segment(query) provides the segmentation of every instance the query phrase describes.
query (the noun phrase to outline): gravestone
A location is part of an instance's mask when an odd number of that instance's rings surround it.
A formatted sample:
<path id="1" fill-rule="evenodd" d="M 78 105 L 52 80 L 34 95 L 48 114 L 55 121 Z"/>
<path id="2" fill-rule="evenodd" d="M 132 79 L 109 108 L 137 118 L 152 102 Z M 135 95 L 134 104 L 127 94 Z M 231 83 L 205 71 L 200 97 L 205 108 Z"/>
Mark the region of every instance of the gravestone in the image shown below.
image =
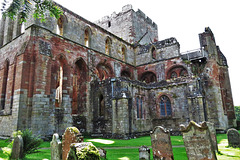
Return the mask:
<path id="1" fill-rule="evenodd" d="M 172 147 L 170 138 L 170 134 L 168 130 L 167 132 L 163 127 L 159 126 L 156 126 L 152 132 L 151 131 L 150 137 L 151 135 L 151 140 L 153 155 L 154 160 L 166 159 L 167 160 L 171 160 L 175 159 L 173 157 Z"/>
<path id="2" fill-rule="evenodd" d="M 208 122 L 206 122 L 210 133 L 210 137 L 211 137 L 213 148 L 214 146 L 215 153 L 218 152 L 218 147 L 217 142 L 216 131 L 214 125 L 214 123 Z"/>
<path id="3" fill-rule="evenodd" d="M 106 159 L 106 157 L 107 151 L 101 148 L 98 148 L 100 156 L 102 159 Z"/>
<path id="4" fill-rule="evenodd" d="M 217 159 L 210 135 L 210 133 L 207 125 L 206 122 L 204 122 L 200 125 L 192 121 L 191 121 L 187 127 L 183 126 L 185 125 L 180 125 L 180 131 L 182 132 L 183 136 L 184 143 L 187 154 L 188 159 L 191 160 L 203 159 L 206 160 L 215 160 Z"/>
<path id="5" fill-rule="evenodd" d="M 12 155 L 11 159 L 14 159 L 12 160 L 17 159 L 15 160 L 23 158 L 23 147 L 24 143 L 23 145 L 23 140 L 21 135 L 19 135 L 15 138 L 14 139 L 12 150 Z"/>
<path id="6" fill-rule="evenodd" d="M 67 156 L 67 160 L 76 160 L 80 159 L 93 160 L 100 160 L 100 155 L 98 149 L 90 142 L 83 142 L 81 143 L 72 143 L 70 147 L 70 150 Z"/>
<path id="7" fill-rule="evenodd" d="M 53 133 L 52 141 L 50 142 L 51 150 L 51 160 L 61 160 L 62 158 L 62 143 L 59 138 L 59 136 L 56 132 L 54 135 Z"/>
<path id="8" fill-rule="evenodd" d="M 79 130 L 75 127 L 68 127 L 65 131 L 63 136 L 62 145 L 62 159 L 65 160 L 67 159 L 67 156 L 70 149 L 70 145 L 73 143 L 79 143 L 83 142 L 83 138 Z"/>
<path id="9" fill-rule="evenodd" d="M 240 135 L 236 129 L 232 128 L 227 131 L 228 142 L 228 146 L 233 147 L 235 148 L 240 147 Z"/>
<path id="10" fill-rule="evenodd" d="M 150 160 L 150 149 L 146 146 L 141 146 L 139 149 L 139 160 Z"/>

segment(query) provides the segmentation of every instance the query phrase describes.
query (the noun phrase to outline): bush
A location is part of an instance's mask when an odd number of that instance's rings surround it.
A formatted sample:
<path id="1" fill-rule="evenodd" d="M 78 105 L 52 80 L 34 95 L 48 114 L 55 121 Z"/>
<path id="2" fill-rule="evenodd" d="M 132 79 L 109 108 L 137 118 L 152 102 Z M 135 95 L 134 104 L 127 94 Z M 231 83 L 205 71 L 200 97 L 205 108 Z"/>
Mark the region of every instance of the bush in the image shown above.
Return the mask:
<path id="1" fill-rule="evenodd" d="M 34 153 L 38 151 L 37 150 L 39 149 L 39 147 L 43 141 L 43 140 L 38 137 L 35 136 L 31 133 L 33 132 L 28 129 L 27 129 L 22 132 L 23 144 L 24 144 L 23 147 L 23 157 L 24 157 L 28 154 Z"/>
<path id="2" fill-rule="evenodd" d="M 38 137 L 34 136 L 30 130 L 28 129 L 24 130 L 23 132 L 19 131 L 13 132 L 13 138 L 18 137 L 16 136 L 21 135 L 23 140 L 23 158 L 27 155 L 33 153 L 38 152 L 36 151 L 40 148 L 39 147 L 43 141 L 43 140 Z M 3 148 L 3 153 L 9 157 L 10 160 L 11 158 L 12 148 L 14 140 L 8 145 L 9 146 Z"/>
<path id="3" fill-rule="evenodd" d="M 235 106 L 234 109 L 235 107 L 236 120 L 239 121 L 240 121 L 240 106 Z"/>

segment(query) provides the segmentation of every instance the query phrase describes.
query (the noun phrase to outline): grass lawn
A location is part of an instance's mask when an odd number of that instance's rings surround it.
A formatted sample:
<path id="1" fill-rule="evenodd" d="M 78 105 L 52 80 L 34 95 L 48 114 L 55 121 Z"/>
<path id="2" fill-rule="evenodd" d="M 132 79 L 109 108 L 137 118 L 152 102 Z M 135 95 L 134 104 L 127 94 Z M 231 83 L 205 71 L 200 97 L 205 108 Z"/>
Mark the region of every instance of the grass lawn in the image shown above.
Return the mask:
<path id="1" fill-rule="evenodd" d="M 139 138 L 127 140 L 109 139 L 105 139 L 99 138 L 95 139 L 87 138 L 84 139 L 85 142 L 92 142 L 96 147 L 103 148 L 107 151 L 107 156 L 108 160 L 138 160 L 139 158 L 138 147 L 143 146 L 141 145 L 151 146 L 151 141 L 150 136 L 145 136 Z M 228 147 L 227 136 L 226 134 L 217 134 L 218 147 L 220 152 L 216 155 L 219 160 L 239 160 L 240 158 L 240 148 L 234 148 Z M 185 147 L 180 147 L 185 144 L 183 142 L 182 136 L 171 136 L 171 140 L 173 147 L 174 159 L 177 160 L 187 160 L 187 156 L 186 154 Z M 27 156 L 25 160 L 34 160 L 51 159 L 50 143 L 48 142 L 43 142 L 43 145 L 42 143 L 38 152 Z M 0 146 L 1 148 L 6 146 L 9 142 L 5 140 L 0 140 Z M 0 160 L 7 160 L 7 158 L 0 149 Z M 152 150 L 150 150 L 151 152 L 151 160 L 152 158 Z M 174 146 L 178 146 L 179 147 L 174 147 Z M 122 148 L 117 148 L 117 147 L 121 147 Z"/>

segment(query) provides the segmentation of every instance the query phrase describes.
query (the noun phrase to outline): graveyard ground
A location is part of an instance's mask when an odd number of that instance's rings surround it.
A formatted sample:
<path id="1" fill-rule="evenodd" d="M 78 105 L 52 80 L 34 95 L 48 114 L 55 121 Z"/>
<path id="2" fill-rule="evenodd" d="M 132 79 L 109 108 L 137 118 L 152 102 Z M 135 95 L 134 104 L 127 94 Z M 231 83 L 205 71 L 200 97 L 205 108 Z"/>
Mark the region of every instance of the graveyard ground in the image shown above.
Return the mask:
<path id="1" fill-rule="evenodd" d="M 139 153 L 138 152 L 138 148 L 142 145 L 151 146 L 151 141 L 150 136 L 146 136 L 138 138 L 134 139 L 128 140 L 104 139 L 93 139 L 86 137 L 83 141 L 89 142 L 91 141 L 94 145 L 100 148 L 104 148 L 107 152 L 107 156 L 108 160 L 118 160 L 116 159 L 125 160 L 138 160 Z M 236 160 L 240 159 L 240 148 L 236 148 L 228 147 L 227 135 L 225 134 L 217 134 L 218 147 L 220 152 L 216 155 L 219 160 Z M 182 138 L 182 136 L 171 136 L 171 140 L 173 147 L 174 159 L 177 160 L 187 160 L 187 156 L 185 150 L 184 144 Z M 40 160 L 45 158 L 50 160 L 51 159 L 50 142 L 44 142 L 40 147 L 39 152 L 26 156 L 27 160 Z M 5 140 L 0 140 L 0 148 L 7 146 L 9 142 Z M 7 160 L 7 157 L 3 154 L 2 150 L 0 150 L 0 160 Z M 240 129 L 239 132 L 240 134 Z M 151 155 L 152 157 L 152 152 Z"/>

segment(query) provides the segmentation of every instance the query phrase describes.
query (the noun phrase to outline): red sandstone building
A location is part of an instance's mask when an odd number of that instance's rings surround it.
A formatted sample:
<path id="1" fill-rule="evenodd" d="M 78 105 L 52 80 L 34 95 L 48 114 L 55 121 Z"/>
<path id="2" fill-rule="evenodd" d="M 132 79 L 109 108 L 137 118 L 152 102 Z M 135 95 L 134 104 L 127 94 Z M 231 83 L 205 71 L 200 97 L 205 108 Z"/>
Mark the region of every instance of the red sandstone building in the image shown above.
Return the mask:
<path id="1" fill-rule="evenodd" d="M 206 28 L 199 36 L 201 48 L 184 54 L 180 54 L 180 46 L 175 38 L 158 41 L 158 30 L 156 24 L 140 10 L 134 11 L 131 5 L 123 6 L 121 13 L 114 13 L 110 16 L 105 17 L 100 21 L 93 23 L 70 11 L 63 7 L 64 14 L 57 20 L 49 16 L 46 22 L 42 23 L 30 17 L 25 25 L 20 25 L 17 20 L 6 18 L 2 19 L 0 25 L 0 132 L 0 136 L 10 136 L 13 131 L 29 128 L 36 134 L 44 136 L 49 136 L 56 132 L 62 134 L 66 127 L 75 126 L 82 132 L 105 137 L 117 137 L 121 138 L 138 134 L 143 134 L 152 130 L 154 126 L 161 125 L 174 132 L 178 132 L 180 124 L 185 124 L 192 120 L 198 122 L 207 121 L 214 122 L 216 129 L 226 129 L 235 125 L 235 116 L 228 70 L 227 60 L 215 43 L 214 36 L 210 28 Z"/>

